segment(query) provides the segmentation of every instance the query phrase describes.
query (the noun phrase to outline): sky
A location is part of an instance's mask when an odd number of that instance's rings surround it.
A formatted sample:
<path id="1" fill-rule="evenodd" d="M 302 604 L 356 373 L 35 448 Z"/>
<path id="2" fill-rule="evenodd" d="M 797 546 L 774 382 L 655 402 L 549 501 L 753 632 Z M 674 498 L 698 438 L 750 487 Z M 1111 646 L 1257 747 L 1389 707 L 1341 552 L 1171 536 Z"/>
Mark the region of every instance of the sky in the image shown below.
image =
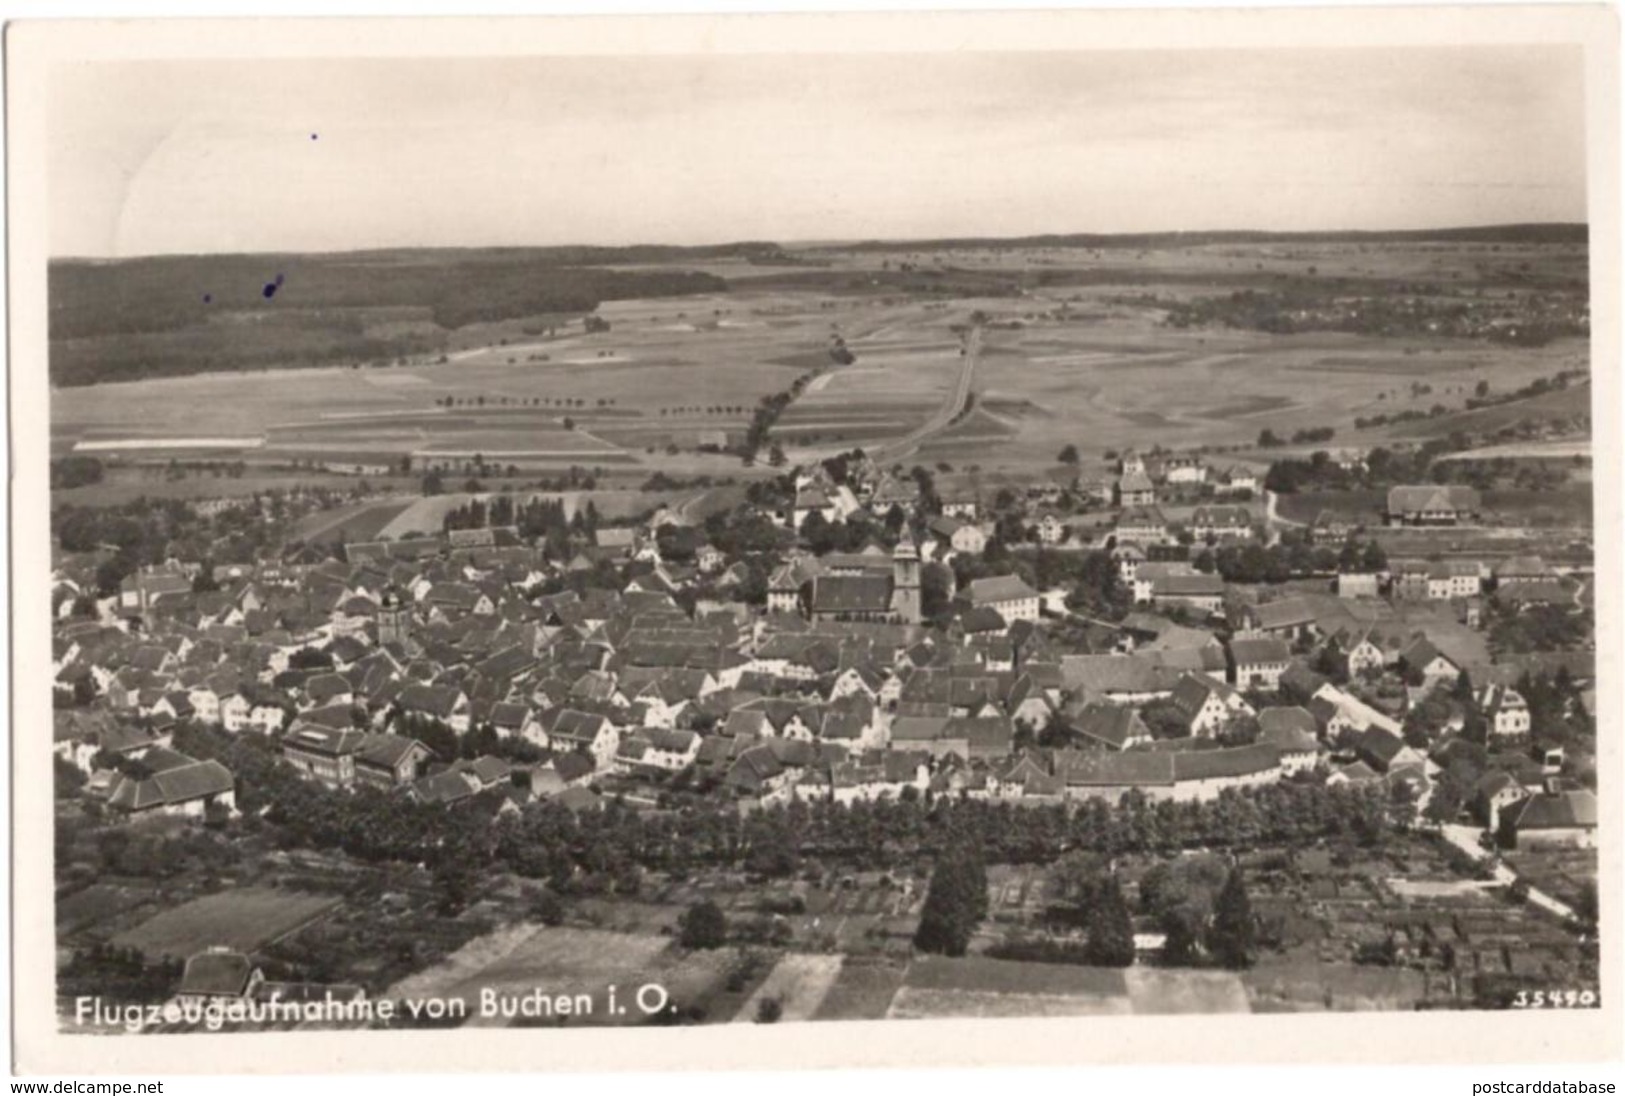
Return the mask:
<path id="1" fill-rule="evenodd" d="M 1221 229 L 1306 230 L 1419 228 L 1586 219 L 1583 71 L 1578 52 L 1561 48 L 1458 47 L 1325 50 L 377 59 L 72 63 L 53 70 L 48 91 L 49 238 L 53 256 L 124 257 L 148 254 L 344 250 L 381 247 L 726 242 Z"/>

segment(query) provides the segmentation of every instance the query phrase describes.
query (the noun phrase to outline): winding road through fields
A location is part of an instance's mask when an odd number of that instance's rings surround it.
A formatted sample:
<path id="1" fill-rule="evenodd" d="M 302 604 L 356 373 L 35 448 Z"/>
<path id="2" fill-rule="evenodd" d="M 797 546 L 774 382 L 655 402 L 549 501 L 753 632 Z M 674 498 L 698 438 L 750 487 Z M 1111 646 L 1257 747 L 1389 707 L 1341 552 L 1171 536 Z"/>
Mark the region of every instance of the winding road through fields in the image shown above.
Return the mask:
<path id="1" fill-rule="evenodd" d="M 979 323 L 971 326 L 964 339 L 960 373 L 955 388 L 943 405 L 928 421 L 905 436 L 876 451 L 873 457 L 878 465 L 885 466 L 899 461 L 911 454 L 928 438 L 944 429 L 967 408 L 975 372 L 982 347 L 983 329 Z"/>

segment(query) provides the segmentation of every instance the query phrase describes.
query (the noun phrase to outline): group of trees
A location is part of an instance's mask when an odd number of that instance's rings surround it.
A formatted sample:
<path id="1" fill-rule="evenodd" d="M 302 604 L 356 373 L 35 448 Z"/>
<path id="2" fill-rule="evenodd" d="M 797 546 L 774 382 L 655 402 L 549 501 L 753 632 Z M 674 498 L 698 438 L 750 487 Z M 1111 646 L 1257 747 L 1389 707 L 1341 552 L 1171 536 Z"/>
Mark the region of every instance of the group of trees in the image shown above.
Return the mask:
<path id="1" fill-rule="evenodd" d="M 70 455 L 51 460 L 49 468 L 49 486 L 52 491 L 65 490 L 101 482 L 105 471 L 102 461 L 94 457 L 79 455 Z"/>
<path id="2" fill-rule="evenodd" d="M 588 469 L 578 465 L 573 465 L 557 475 L 543 475 L 527 482 L 528 488 L 539 491 L 590 491 L 595 489 L 604 473 L 602 468 Z M 421 480 L 420 491 L 426 498 L 447 493 L 448 487 L 446 477 L 447 467 L 444 463 L 427 468 Z M 467 493 L 481 493 L 487 489 L 477 478 L 470 478 L 459 489 Z M 504 474 L 510 478 L 518 474 L 517 467 L 510 464 Z M 566 428 L 571 428 L 570 420 L 565 419 Z"/>
<path id="3" fill-rule="evenodd" d="M 1488 380 L 1480 380 L 1475 387 L 1474 395 L 1466 400 L 1466 409 L 1473 410 L 1543 395 L 1549 392 L 1567 388 L 1571 381 L 1590 378 L 1587 369 L 1561 370 L 1549 377 L 1539 377 L 1530 383 L 1508 392 L 1492 395 Z"/>
<path id="4" fill-rule="evenodd" d="M 870 542 L 895 543 L 902 524 L 878 523 L 860 512 L 852 515 L 845 521 L 838 520 L 832 521 L 815 511 L 806 518 L 798 532 L 801 539 L 814 554 L 822 555 L 832 552 L 857 552 Z"/>
<path id="5" fill-rule="evenodd" d="M 612 397 L 601 397 L 589 403 L 588 399 L 576 397 L 552 397 L 548 396 L 526 397 L 521 396 L 511 397 L 507 395 L 487 397 L 483 394 L 470 397 L 445 396 L 436 398 L 435 405 L 450 407 L 458 406 L 484 408 L 488 403 L 492 406 L 527 406 L 569 408 L 585 408 L 589 406 L 605 408 L 614 406 L 618 401 Z"/>
<path id="6" fill-rule="evenodd" d="M 1239 865 L 1227 867 L 1220 856 L 1202 855 L 1167 861 L 1153 866 L 1141 880 L 1140 895 L 1141 912 L 1154 918 L 1166 936 L 1162 960 L 1169 965 L 1196 966 L 1211 963 L 1233 970 L 1250 966 L 1257 952 L 1258 932 L 1244 875 Z"/>
<path id="7" fill-rule="evenodd" d="M 549 559 L 567 559 L 572 551 L 572 539 L 590 539 L 601 523 L 594 501 L 587 499 L 577 508 L 573 517 L 567 517 L 563 501 L 535 496 L 525 499 L 499 493 L 488 500 L 474 498 L 448 511 L 443 518 L 443 530 L 513 527 L 520 538 L 528 542 L 540 541 Z"/>
<path id="8" fill-rule="evenodd" d="M 1252 965 L 1260 937 L 1241 867 L 1227 865 L 1223 856 L 1203 853 L 1160 861 L 1149 868 L 1139 880 L 1138 913 L 1165 936 L 1161 962 L 1172 967 L 1218 965 L 1233 970 Z M 1064 856 L 1050 869 L 1049 884 L 1054 900 L 1042 916 L 1047 926 L 1061 936 L 1015 937 L 988 948 L 991 957 L 1115 967 L 1130 967 L 1136 960 L 1135 919 L 1118 874 L 1106 856 L 1081 850 Z M 1081 946 L 1074 938 L 1083 933 Z"/>
<path id="9" fill-rule="evenodd" d="M 784 410 L 801 395 L 808 385 L 816 376 L 816 372 L 808 372 L 797 376 L 788 389 L 762 397 L 753 413 L 751 422 L 740 445 L 739 453 L 748 462 L 753 461 L 758 453 L 767 443 L 770 430 Z"/>
<path id="10" fill-rule="evenodd" d="M 1521 654 L 1538 651 L 1571 650 L 1582 646 L 1591 640 L 1593 621 L 1590 611 L 1577 611 L 1574 605 L 1554 604 L 1535 604 L 1516 612 L 1497 609 L 1488 629 L 1491 648 L 1498 653 Z"/>
<path id="11" fill-rule="evenodd" d="M 1429 439 L 1413 450 L 1399 451 L 1379 446 L 1369 451 L 1362 462 L 1345 467 L 1334 461 L 1326 451 L 1317 450 L 1307 458 L 1284 457 L 1274 461 L 1264 477 L 1265 489 L 1284 494 L 1306 491 L 1340 491 L 1383 488 L 1400 483 L 1451 482 L 1437 477 L 1449 475 L 1451 462 L 1439 462 L 1438 458 L 1446 453 L 1468 448 L 1471 440 L 1464 434 L 1454 434 L 1449 437 Z"/>
<path id="12" fill-rule="evenodd" d="M 116 593 L 123 579 L 141 568 L 163 563 L 170 557 L 197 560 L 211 558 L 220 563 L 254 563 L 282 550 L 288 527 L 305 514 L 342 503 L 344 496 L 326 488 L 308 488 L 297 491 L 273 489 L 244 498 L 240 505 L 202 514 L 188 500 L 141 497 L 113 506 L 58 505 L 52 511 L 52 531 L 60 548 L 67 553 L 105 553 L 95 572 L 96 591 L 103 597 Z"/>
<path id="13" fill-rule="evenodd" d="M 1243 544 L 1224 544 L 1217 547 L 1201 547 L 1192 557 L 1193 568 L 1204 573 L 1218 573 L 1227 583 L 1261 583 L 1278 584 L 1297 576 L 1338 572 L 1373 572 L 1382 570 L 1387 564 L 1386 553 L 1374 539 L 1361 544 L 1356 538 L 1347 539 L 1340 550 L 1313 543 L 1307 529 L 1287 529 L 1277 543 L 1267 547 L 1255 541 Z"/>
<path id="14" fill-rule="evenodd" d="M 1341 277 L 1318 278 L 1311 269 L 1307 277 L 1281 274 L 1272 288 L 1236 290 L 1227 295 L 1165 301 L 1167 324 L 1177 327 L 1218 326 L 1280 334 L 1322 331 L 1393 337 L 1480 339 L 1526 346 L 1542 346 L 1560 337 L 1583 336 L 1589 332 L 1584 285 L 1551 285 L 1547 294 L 1520 294 L 1516 304 L 1434 283 L 1380 284 Z"/>
<path id="15" fill-rule="evenodd" d="M 1290 444 L 1308 444 L 1329 441 L 1336 435 L 1333 427 L 1302 428 L 1290 436 Z M 1271 428 L 1264 428 L 1259 434 L 1256 444 L 1259 448 L 1277 448 L 1288 444 L 1288 440 L 1281 439 Z"/>
<path id="16" fill-rule="evenodd" d="M 742 415 L 747 408 L 742 405 L 682 405 L 671 407 L 662 407 L 659 412 L 660 417 L 673 416 Z"/>
<path id="17" fill-rule="evenodd" d="M 1072 854 L 1057 863 L 1049 875 L 1057 900 L 1046 913 L 1047 919 L 1063 926 L 1083 929 L 1086 934 L 1084 945 L 1078 957 L 1090 966 L 1125 967 L 1133 964 L 1135 957 L 1134 927 L 1131 913 L 1116 873 L 1110 870 L 1098 854 L 1081 852 Z"/>
<path id="18" fill-rule="evenodd" d="M 516 816 L 491 817 L 496 805 L 480 810 L 480 799 L 448 809 L 373 790 L 335 792 L 305 779 L 278 759 L 274 745 L 254 736 L 235 737 L 206 727 L 177 734 L 176 748 L 198 758 L 216 757 L 238 776 L 243 820 L 264 818 L 287 847 L 340 848 L 362 859 L 434 864 L 447 855 L 449 836 L 469 827 L 481 840 L 457 852 L 479 867 L 502 866 L 527 876 L 549 879 L 564 894 L 579 873 L 621 879 L 633 868 L 677 870 L 713 864 L 788 873 L 807 856 L 860 868 L 889 867 L 922 857 L 933 860 L 952 848 L 972 848 L 988 862 L 1044 863 L 1078 848 L 1114 855 L 1129 852 L 1171 852 L 1193 847 L 1229 849 L 1330 838 L 1382 842 L 1395 824 L 1390 801 L 1383 791 L 1290 782 L 1224 793 L 1209 802 L 1152 802 L 1134 793 L 1115 806 L 1096 800 L 1035 808 L 968 800 L 791 803 L 741 816 L 727 804 L 702 801 L 656 816 L 610 805 L 604 811 L 575 814 L 551 804 L 532 805 Z"/>

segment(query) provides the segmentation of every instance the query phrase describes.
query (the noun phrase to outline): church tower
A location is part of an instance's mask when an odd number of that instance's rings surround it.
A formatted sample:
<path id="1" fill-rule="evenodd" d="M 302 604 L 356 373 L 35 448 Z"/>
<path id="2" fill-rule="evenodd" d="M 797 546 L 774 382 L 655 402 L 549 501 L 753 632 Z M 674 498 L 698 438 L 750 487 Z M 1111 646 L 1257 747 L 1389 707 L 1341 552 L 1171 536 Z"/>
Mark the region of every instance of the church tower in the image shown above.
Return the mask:
<path id="1" fill-rule="evenodd" d="M 395 587 L 390 585 L 383 593 L 377 613 L 378 641 L 381 646 L 393 643 L 410 650 L 411 608 Z"/>
<path id="2" fill-rule="evenodd" d="M 919 553 L 910 535 L 905 530 L 893 552 L 893 576 L 892 613 L 905 623 L 918 624 L 922 618 Z"/>

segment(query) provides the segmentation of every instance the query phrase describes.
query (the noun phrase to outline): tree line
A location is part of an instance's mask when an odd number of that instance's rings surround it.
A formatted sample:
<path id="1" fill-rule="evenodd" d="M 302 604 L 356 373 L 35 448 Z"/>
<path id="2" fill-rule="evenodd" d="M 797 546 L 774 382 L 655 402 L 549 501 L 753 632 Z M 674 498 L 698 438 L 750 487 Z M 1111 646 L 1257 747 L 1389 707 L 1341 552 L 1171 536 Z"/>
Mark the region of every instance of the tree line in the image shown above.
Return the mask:
<path id="1" fill-rule="evenodd" d="M 546 801 L 493 819 L 494 804 L 439 807 L 376 790 L 336 791 L 304 778 L 278 758 L 274 742 L 199 727 L 177 738 L 176 747 L 198 758 L 216 757 L 239 777 L 239 806 L 246 818 L 263 816 L 287 847 L 339 848 L 363 860 L 434 864 L 452 854 L 481 869 L 501 868 L 567 885 L 580 874 L 603 874 L 634 868 L 680 872 L 718 865 L 775 874 L 791 874 L 808 858 L 865 869 L 931 859 L 961 842 L 977 848 L 992 863 L 1044 863 L 1081 848 L 1109 855 L 1176 852 L 1188 848 L 1238 849 L 1339 839 L 1375 844 L 1410 821 L 1381 790 L 1287 781 L 1250 789 L 1229 789 L 1207 802 L 1156 801 L 1132 792 L 1115 806 L 1098 799 L 1030 806 L 943 796 L 851 803 L 794 801 L 741 816 L 730 801 L 707 801 L 666 812 L 639 812 L 611 801 L 603 810 L 575 813 Z"/>

